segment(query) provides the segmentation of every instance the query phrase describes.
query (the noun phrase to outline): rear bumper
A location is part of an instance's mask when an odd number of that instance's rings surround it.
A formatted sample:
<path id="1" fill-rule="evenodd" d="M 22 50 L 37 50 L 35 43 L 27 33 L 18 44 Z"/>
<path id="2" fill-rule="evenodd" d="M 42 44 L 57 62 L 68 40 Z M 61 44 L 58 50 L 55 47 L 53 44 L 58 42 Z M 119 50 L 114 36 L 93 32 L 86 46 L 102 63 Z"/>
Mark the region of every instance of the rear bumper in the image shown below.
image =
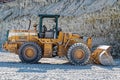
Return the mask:
<path id="1" fill-rule="evenodd" d="M 2 46 L 2 48 L 6 50 L 7 51 L 15 53 L 17 52 L 17 45 L 18 44 L 14 43 L 5 42 Z"/>
<path id="2" fill-rule="evenodd" d="M 2 44 L 2 48 L 5 50 L 7 50 L 7 45 L 6 47 L 7 43 L 8 42 L 6 42 Z"/>

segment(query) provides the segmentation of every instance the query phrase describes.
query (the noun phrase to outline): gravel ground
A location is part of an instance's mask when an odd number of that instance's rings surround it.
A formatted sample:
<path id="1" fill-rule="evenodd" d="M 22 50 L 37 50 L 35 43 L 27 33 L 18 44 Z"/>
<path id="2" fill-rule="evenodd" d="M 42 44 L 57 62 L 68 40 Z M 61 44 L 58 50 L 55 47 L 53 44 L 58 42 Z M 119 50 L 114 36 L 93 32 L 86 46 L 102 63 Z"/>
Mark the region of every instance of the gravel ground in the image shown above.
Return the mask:
<path id="1" fill-rule="evenodd" d="M 70 64 L 67 60 L 58 58 L 45 58 L 41 59 L 39 63 L 37 64 L 30 64 L 20 63 L 20 61 L 17 55 L 10 53 L 0 52 L 0 80 L 119 80 L 120 78 L 120 60 L 118 59 L 115 60 L 116 64 L 115 66 L 106 66 L 98 65 L 88 64 L 84 66 L 75 66 Z"/>

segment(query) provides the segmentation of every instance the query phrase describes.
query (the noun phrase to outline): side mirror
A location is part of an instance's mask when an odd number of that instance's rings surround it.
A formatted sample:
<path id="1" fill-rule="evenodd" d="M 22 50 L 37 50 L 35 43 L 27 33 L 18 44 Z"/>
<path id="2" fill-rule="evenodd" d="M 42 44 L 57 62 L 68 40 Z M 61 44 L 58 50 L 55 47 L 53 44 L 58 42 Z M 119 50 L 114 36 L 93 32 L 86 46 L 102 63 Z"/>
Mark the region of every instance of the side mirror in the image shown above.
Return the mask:
<path id="1" fill-rule="evenodd" d="M 37 27 L 37 24 L 35 23 L 34 22 L 33 27 Z"/>
<path id="2" fill-rule="evenodd" d="M 37 30 L 37 24 L 35 23 L 33 24 L 34 30 Z"/>

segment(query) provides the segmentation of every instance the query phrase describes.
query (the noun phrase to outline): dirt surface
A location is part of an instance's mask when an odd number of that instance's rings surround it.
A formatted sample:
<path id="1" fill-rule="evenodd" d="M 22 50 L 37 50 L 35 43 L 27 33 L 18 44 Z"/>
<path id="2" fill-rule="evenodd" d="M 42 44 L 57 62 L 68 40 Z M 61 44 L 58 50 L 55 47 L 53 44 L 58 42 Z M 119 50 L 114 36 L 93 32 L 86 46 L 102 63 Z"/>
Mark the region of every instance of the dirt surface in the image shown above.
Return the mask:
<path id="1" fill-rule="evenodd" d="M 0 79 L 3 80 L 35 80 L 119 80 L 120 78 L 120 60 L 118 59 L 115 60 L 116 64 L 115 66 L 106 66 L 98 65 L 88 64 L 84 66 L 75 66 L 70 64 L 66 59 L 56 58 L 45 58 L 41 59 L 39 63 L 37 64 L 29 64 L 21 63 L 18 56 L 14 54 L 10 53 L 0 52 Z"/>

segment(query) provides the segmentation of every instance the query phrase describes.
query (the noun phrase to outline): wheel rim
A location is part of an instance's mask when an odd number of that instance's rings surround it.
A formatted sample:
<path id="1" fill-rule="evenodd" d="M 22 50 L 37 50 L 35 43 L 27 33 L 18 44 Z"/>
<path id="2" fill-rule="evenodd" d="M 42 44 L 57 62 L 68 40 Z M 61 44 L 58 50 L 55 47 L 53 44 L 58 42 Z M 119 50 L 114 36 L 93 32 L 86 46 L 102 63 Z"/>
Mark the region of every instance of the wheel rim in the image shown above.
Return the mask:
<path id="1" fill-rule="evenodd" d="M 77 59 L 83 59 L 85 55 L 84 51 L 81 49 L 76 49 L 74 53 L 74 57 Z"/>
<path id="2" fill-rule="evenodd" d="M 32 47 L 27 47 L 24 52 L 24 55 L 28 58 L 33 58 L 35 55 L 35 49 Z"/>

